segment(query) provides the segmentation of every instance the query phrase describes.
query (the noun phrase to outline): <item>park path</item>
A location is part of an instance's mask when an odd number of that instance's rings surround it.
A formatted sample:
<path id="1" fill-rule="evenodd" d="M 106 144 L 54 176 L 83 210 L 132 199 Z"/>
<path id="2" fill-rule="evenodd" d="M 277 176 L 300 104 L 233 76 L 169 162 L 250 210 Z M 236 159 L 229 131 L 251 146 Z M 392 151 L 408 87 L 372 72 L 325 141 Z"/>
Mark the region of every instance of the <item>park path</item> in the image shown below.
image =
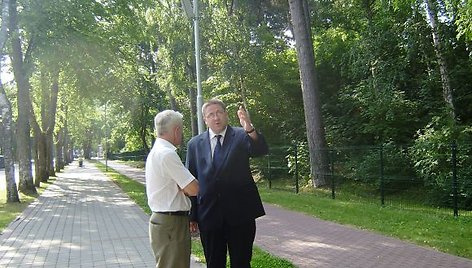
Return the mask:
<path id="1" fill-rule="evenodd" d="M 14 221 L 0 234 L 0 267 L 142 267 L 154 267 L 154 259 L 148 240 L 148 216 L 116 185 L 105 175 L 96 168 L 94 164 L 86 163 L 83 168 L 79 168 L 76 162 L 57 175 L 56 181 L 46 189 L 38 199 L 33 203 Z M 192 259 L 191 268 L 205 267 Z"/>
<path id="2" fill-rule="evenodd" d="M 266 215 L 257 220 L 257 231 L 255 244 L 270 253 L 288 260 L 298 267 L 303 268 L 311 268 L 315 267 L 332 268 L 356 267 L 363 268 L 395 268 L 399 267 L 430 268 L 436 267 L 453 268 L 472 268 L 472 260 L 440 252 L 433 249 L 419 246 L 393 238 L 362 230 L 322 220 L 296 212 L 290 211 L 277 206 L 265 203 Z M 108 166 L 129 177 L 144 183 L 144 169 L 130 167 L 117 161 L 108 161 Z"/>

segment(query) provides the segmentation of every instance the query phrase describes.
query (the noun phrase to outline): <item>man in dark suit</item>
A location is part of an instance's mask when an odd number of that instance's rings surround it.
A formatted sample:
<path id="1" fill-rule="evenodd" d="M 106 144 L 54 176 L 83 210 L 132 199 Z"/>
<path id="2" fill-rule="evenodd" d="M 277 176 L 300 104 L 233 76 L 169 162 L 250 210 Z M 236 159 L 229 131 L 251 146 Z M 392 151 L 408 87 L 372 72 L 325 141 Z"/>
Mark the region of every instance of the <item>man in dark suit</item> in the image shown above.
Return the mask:
<path id="1" fill-rule="evenodd" d="M 191 228 L 195 230 L 198 226 L 208 268 L 226 268 L 226 262 L 227 250 L 229 252 L 231 267 L 236 268 L 250 267 L 250 263 L 252 256 L 252 249 L 256 231 L 255 219 L 266 214 L 265 213 L 258 191 L 252 176 L 249 161 L 250 157 L 261 156 L 268 153 L 268 147 L 263 136 L 255 130 L 245 109 L 241 106 L 237 113 L 242 127 L 234 127 L 228 126 L 228 115 L 224 102 L 213 98 L 202 106 L 204 120 L 208 128 L 206 132 L 192 138 L 188 144 L 186 162 L 187 167 L 199 182 L 200 191 L 196 199 L 192 199 Z"/>

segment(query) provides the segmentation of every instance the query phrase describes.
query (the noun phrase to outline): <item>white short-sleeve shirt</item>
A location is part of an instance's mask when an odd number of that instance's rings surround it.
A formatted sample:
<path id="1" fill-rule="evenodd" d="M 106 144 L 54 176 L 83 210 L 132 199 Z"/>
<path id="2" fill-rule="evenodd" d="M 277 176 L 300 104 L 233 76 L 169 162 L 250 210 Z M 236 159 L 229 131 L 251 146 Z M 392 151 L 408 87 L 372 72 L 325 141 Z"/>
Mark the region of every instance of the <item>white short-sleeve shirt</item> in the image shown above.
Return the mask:
<path id="1" fill-rule="evenodd" d="M 153 212 L 188 211 L 191 207 L 191 203 L 189 198 L 183 193 L 182 189 L 188 185 L 195 178 L 182 163 L 180 158 L 176 152 L 176 147 L 166 140 L 161 138 L 157 138 L 147 158 L 145 167 L 146 189 L 148 200 L 148 205 Z"/>

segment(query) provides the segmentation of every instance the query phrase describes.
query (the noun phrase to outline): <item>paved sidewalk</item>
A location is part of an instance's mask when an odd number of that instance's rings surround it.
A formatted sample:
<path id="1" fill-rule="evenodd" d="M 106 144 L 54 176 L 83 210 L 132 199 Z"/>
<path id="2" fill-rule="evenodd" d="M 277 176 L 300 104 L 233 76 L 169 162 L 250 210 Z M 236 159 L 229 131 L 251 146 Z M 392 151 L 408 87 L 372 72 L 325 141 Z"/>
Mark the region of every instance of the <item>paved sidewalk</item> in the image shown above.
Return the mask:
<path id="1" fill-rule="evenodd" d="M 106 163 L 104 160 L 100 161 L 104 164 L 107 163 L 107 166 L 126 176 L 142 183 L 143 184 L 145 184 L 145 174 L 144 169 L 135 168 L 125 164 L 119 161 L 106 161 Z"/>
<path id="2" fill-rule="evenodd" d="M 0 236 L 0 267 L 154 267 L 154 260 L 148 238 L 148 216 L 111 181 L 92 164 L 86 163 L 84 168 L 77 167 L 77 163 L 74 163 L 59 174 L 57 180 L 44 191 L 37 201 L 32 204 L 13 222 L 6 228 Z M 192 261 L 191 267 L 203 267 L 202 265 Z"/>
<path id="3" fill-rule="evenodd" d="M 453 268 L 472 268 L 472 260 L 459 257 L 439 252 L 433 249 L 422 247 L 396 239 L 319 219 L 299 213 L 290 211 L 270 204 L 264 204 L 267 215 L 257 220 L 257 232 L 255 244 L 274 255 L 279 256 L 288 260 L 298 267 L 303 268 L 321 267 L 326 268 L 341 268 L 348 267 L 371 268 L 422 267 L 429 268 L 436 267 Z M 144 173 L 142 169 L 133 168 L 114 161 L 108 161 L 109 166 L 119 172 L 130 177 L 143 181 Z"/>
<path id="4" fill-rule="evenodd" d="M 472 260 L 467 259 L 447 254 L 428 248 L 422 247 L 396 239 L 366 231 L 322 220 L 299 213 L 292 212 L 273 205 L 264 204 L 267 215 L 258 219 L 256 243 L 259 247 L 268 251 L 275 255 L 289 260 L 299 267 L 312 267 L 335 268 L 343 267 L 376 268 L 404 267 L 425 268 L 439 267 L 448 268 L 463 268 L 472 267 Z"/>

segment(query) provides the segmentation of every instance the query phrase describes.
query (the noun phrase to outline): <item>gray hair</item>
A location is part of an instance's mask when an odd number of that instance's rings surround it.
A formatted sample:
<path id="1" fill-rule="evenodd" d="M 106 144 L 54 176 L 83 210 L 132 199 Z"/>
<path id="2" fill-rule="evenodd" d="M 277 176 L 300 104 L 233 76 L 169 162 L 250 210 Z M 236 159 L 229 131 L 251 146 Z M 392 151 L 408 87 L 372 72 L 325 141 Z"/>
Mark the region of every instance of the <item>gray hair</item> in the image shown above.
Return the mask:
<path id="1" fill-rule="evenodd" d="M 176 111 L 172 110 L 164 110 L 156 115 L 154 119 L 154 122 L 155 130 L 158 136 L 161 136 L 166 133 L 172 130 L 173 127 L 178 126 L 182 126 L 183 124 L 183 115 L 180 113 Z"/>
<path id="2" fill-rule="evenodd" d="M 226 111 L 226 106 L 223 101 L 215 98 L 208 101 L 204 104 L 203 103 L 202 110 L 202 115 L 205 116 L 205 111 L 209 105 L 213 105 L 215 104 L 221 106 L 221 109 L 222 107 L 223 111 Z"/>

